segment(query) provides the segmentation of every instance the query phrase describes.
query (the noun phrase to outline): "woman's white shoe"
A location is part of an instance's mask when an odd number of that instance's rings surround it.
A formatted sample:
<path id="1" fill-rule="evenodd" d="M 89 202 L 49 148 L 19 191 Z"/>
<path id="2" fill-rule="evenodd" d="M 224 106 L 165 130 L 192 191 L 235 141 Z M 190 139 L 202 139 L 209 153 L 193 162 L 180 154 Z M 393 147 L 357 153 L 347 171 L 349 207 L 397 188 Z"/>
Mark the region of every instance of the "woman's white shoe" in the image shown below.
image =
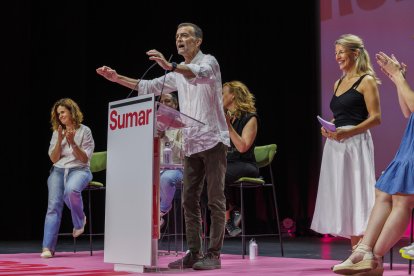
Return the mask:
<path id="1" fill-rule="evenodd" d="M 44 248 L 40 256 L 43 258 L 52 258 L 54 254 L 54 253 L 47 248 Z"/>
<path id="2" fill-rule="evenodd" d="M 73 237 L 75 238 L 79 236 L 84 232 L 84 228 L 86 224 L 86 217 L 85 215 L 84 220 L 83 227 L 79 229 L 77 229 L 73 228 Z"/>
<path id="3" fill-rule="evenodd" d="M 376 268 L 378 264 L 372 252 L 371 248 L 363 244 L 359 244 L 348 259 L 341 263 L 332 267 L 332 271 L 337 274 L 348 275 L 353 275 L 358 273 L 365 272 L 372 270 Z"/>

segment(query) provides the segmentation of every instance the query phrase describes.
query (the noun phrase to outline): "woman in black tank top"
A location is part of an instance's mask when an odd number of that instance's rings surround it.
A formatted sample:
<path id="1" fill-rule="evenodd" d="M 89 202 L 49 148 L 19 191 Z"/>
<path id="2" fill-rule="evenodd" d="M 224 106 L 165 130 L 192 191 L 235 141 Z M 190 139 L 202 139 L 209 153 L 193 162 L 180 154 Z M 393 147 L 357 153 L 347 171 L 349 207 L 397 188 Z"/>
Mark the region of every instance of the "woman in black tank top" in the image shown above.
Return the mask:
<path id="1" fill-rule="evenodd" d="M 232 81 L 223 84 L 223 104 L 226 115 L 226 119 L 229 131 L 231 146 L 228 151 L 227 158 L 227 168 L 225 178 L 226 214 L 226 229 L 230 236 L 238 236 L 241 232 L 239 226 L 241 218 L 240 213 L 236 211 L 238 204 L 236 197 L 234 195 L 234 191 L 227 186 L 233 183 L 241 177 L 258 177 L 259 173 L 254 154 L 255 142 L 258 126 L 258 118 L 256 112 L 254 95 L 249 91 L 246 85 L 239 81 Z"/>

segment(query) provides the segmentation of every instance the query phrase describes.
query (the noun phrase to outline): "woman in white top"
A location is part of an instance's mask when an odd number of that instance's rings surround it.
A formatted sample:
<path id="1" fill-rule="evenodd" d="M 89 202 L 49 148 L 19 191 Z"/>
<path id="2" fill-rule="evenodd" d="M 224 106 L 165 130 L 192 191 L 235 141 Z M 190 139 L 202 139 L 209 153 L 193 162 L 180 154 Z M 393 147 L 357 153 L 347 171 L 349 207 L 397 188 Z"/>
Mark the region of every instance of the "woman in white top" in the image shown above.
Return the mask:
<path id="1" fill-rule="evenodd" d="M 90 160 L 95 146 L 91 131 L 87 126 L 80 124 L 83 120 L 83 115 L 76 102 L 68 98 L 64 98 L 57 101 L 53 106 L 51 112 L 51 122 L 53 132 L 48 153 L 53 164 L 47 181 L 48 187 L 48 207 L 46 215 L 44 229 L 43 248 L 41 257 L 46 258 L 50 258 L 54 256 L 60 226 L 64 202 L 71 211 L 72 221 L 74 226 L 73 231 L 73 237 L 77 237 L 83 233 L 86 222 L 86 217 L 83 211 L 82 191 L 92 179 L 92 174 L 90 170 Z"/>

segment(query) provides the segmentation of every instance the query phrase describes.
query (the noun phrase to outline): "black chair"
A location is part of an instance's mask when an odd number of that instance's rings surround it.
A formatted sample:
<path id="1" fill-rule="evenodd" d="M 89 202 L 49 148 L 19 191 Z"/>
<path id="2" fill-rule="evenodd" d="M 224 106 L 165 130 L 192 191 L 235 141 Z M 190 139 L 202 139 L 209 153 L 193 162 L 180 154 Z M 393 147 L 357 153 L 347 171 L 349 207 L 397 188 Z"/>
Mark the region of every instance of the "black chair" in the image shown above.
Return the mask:
<path id="1" fill-rule="evenodd" d="M 414 226 L 414 208 L 412 211 L 411 218 L 410 235 L 410 244 L 414 243 L 413 242 Z M 412 268 L 412 261 L 410 258 L 408 268 L 408 274 L 410 274 L 411 276 Z"/>
<path id="2" fill-rule="evenodd" d="M 414 222 L 414 210 L 413 208 L 411 216 L 411 220 L 410 237 L 410 244 L 413 243 L 413 238 Z M 409 265 L 408 272 L 411 276 L 412 268 L 412 260 L 409 260 Z"/>
<path id="3" fill-rule="evenodd" d="M 241 222 L 242 230 L 241 234 L 242 244 L 242 259 L 246 254 L 246 238 L 252 237 L 271 236 L 278 236 L 278 241 L 280 245 L 281 255 L 284 256 L 283 243 L 282 239 L 282 235 L 280 227 L 280 223 L 277 200 L 276 195 L 276 191 L 272 169 L 271 165 L 273 160 L 276 153 L 277 145 L 275 144 L 271 144 L 263 146 L 256 146 L 254 150 L 257 164 L 260 170 L 267 168 L 269 169 L 270 178 L 268 182 L 262 177 L 257 178 L 245 177 L 238 179 L 235 183 L 229 186 L 235 187 L 240 189 L 241 209 L 241 214 L 242 218 Z M 263 189 L 266 188 L 270 188 L 272 192 L 276 221 L 276 228 L 274 233 L 252 234 L 246 234 L 245 211 L 246 207 L 244 203 L 244 198 L 243 193 L 245 189 Z"/>
<path id="4" fill-rule="evenodd" d="M 182 184 L 176 187 L 176 193 L 173 202 L 172 210 L 166 215 L 165 229 L 162 231 L 161 238 L 166 237 L 167 239 L 167 251 L 169 254 L 171 250 L 170 239 L 172 237 L 174 237 L 175 252 L 177 256 L 179 250 L 178 243 L 179 237 L 183 241 L 185 236 L 184 217 L 183 211 L 181 203 L 182 195 Z M 207 199 L 202 197 L 201 204 L 202 222 L 202 242 L 203 250 L 206 251 L 207 245 L 207 233 L 208 229 L 207 222 L 207 214 L 208 210 L 207 205 Z M 170 221 L 174 222 L 171 228 Z M 181 250 L 184 248 L 179 249 Z"/>
<path id="5" fill-rule="evenodd" d="M 88 204 L 88 217 L 87 215 L 88 232 L 81 235 L 85 236 L 89 236 L 89 243 L 90 255 L 93 256 L 93 236 L 103 236 L 105 233 L 93 233 L 92 207 L 92 200 L 91 193 L 94 191 L 105 191 L 105 185 L 101 182 L 93 180 L 88 185 L 83 191 L 87 192 Z M 94 152 L 91 159 L 90 164 L 90 169 L 93 174 L 99 172 L 106 170 L 107 158 L 107 151 L 102 151 L 100 152 Z M 77 238 L 73 238 L 74 252 L 76 253 L 77 249 L 76 245 Z M 71 236 L 73 233 L 61 233 L 58 235 L 65 236 Z"/>
<path id="6" fill-rule="evenodd" d="M 180 186 L 176 186 L 176 190 L 174 198 L 172 204 L 172 210 L 163 218 L 166 219 L 165 226 L 163 231 L 161 231 L 161 235 L 160 239 L 167 238 L 167 250 L 169 254 L 171 250 L 170 241 L 171 236 L 174 238 L 175 252 L 177 256 L 179 250 L 178 245 L 178 239 L 184 240 L 183 239 L 185 235 L 183 231 L 183 213 L 181 205 L 182 182 Z M 171 221 L 173 222 L 171 226 Z"/>
<path id="7" fill-rule="evenodd" d="M 414 239 L 413 234 L 414 236 L 414 210 L 413 208 L 411 216 L 410 233 L 410 244 L 412 244 Z M 390 250 L 390 268 L 392 271 L 393 267 L 393 246 Z M 411 275 L 412 269 L 412 261 L 410 258 L 408 266 L 408 274 Z"/>
<path id="8" fill-rule="evenodd" d="M 92 180 L 84 190 L 87 191 L 88 197 L 88 218 L 89 222 L 88 227 L 89 232 L 84 235 L 89 236 L 89 241 L 90 255 L 93 256 L 93 236 L 104 236 L 104 233 L 93 233 L 92 208 L 92 202 L 91 193 L 94 191 L 105 191 L 106 189 L 104 183 L 97 181 Z M 107 151 L 102 151 L 100 152 L 94 152 L 91 159 L 90 164 L 90 168 L 92 173 L 97 173 L 106 170 L 107 162 Z M 104 209 L 101 211 L 104 213 Z M 75 240 L 76 242 L 76 237 Z"/>

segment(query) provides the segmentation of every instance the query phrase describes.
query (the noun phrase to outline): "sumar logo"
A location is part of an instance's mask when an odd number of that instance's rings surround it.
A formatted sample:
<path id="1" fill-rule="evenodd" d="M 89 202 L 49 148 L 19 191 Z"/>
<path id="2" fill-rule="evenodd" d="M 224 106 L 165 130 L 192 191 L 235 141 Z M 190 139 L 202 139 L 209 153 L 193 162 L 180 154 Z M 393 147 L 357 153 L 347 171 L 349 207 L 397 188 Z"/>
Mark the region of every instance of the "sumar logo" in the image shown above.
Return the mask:
<path id="1" fill-rule="evenodd" d="M 152 109 L 140 110 L 134 112 L 130 112 L 121 114 L 118 114 L 118 111 L 115 109 L 110 112 L 110 116 L 109 118 L 110 122 L 109 126 L 111 130 L 121 129 L 133 127 L 138 127 L 144 125 L 148 125 L 150 116 L 151 116 L 153 110 Z"/>

